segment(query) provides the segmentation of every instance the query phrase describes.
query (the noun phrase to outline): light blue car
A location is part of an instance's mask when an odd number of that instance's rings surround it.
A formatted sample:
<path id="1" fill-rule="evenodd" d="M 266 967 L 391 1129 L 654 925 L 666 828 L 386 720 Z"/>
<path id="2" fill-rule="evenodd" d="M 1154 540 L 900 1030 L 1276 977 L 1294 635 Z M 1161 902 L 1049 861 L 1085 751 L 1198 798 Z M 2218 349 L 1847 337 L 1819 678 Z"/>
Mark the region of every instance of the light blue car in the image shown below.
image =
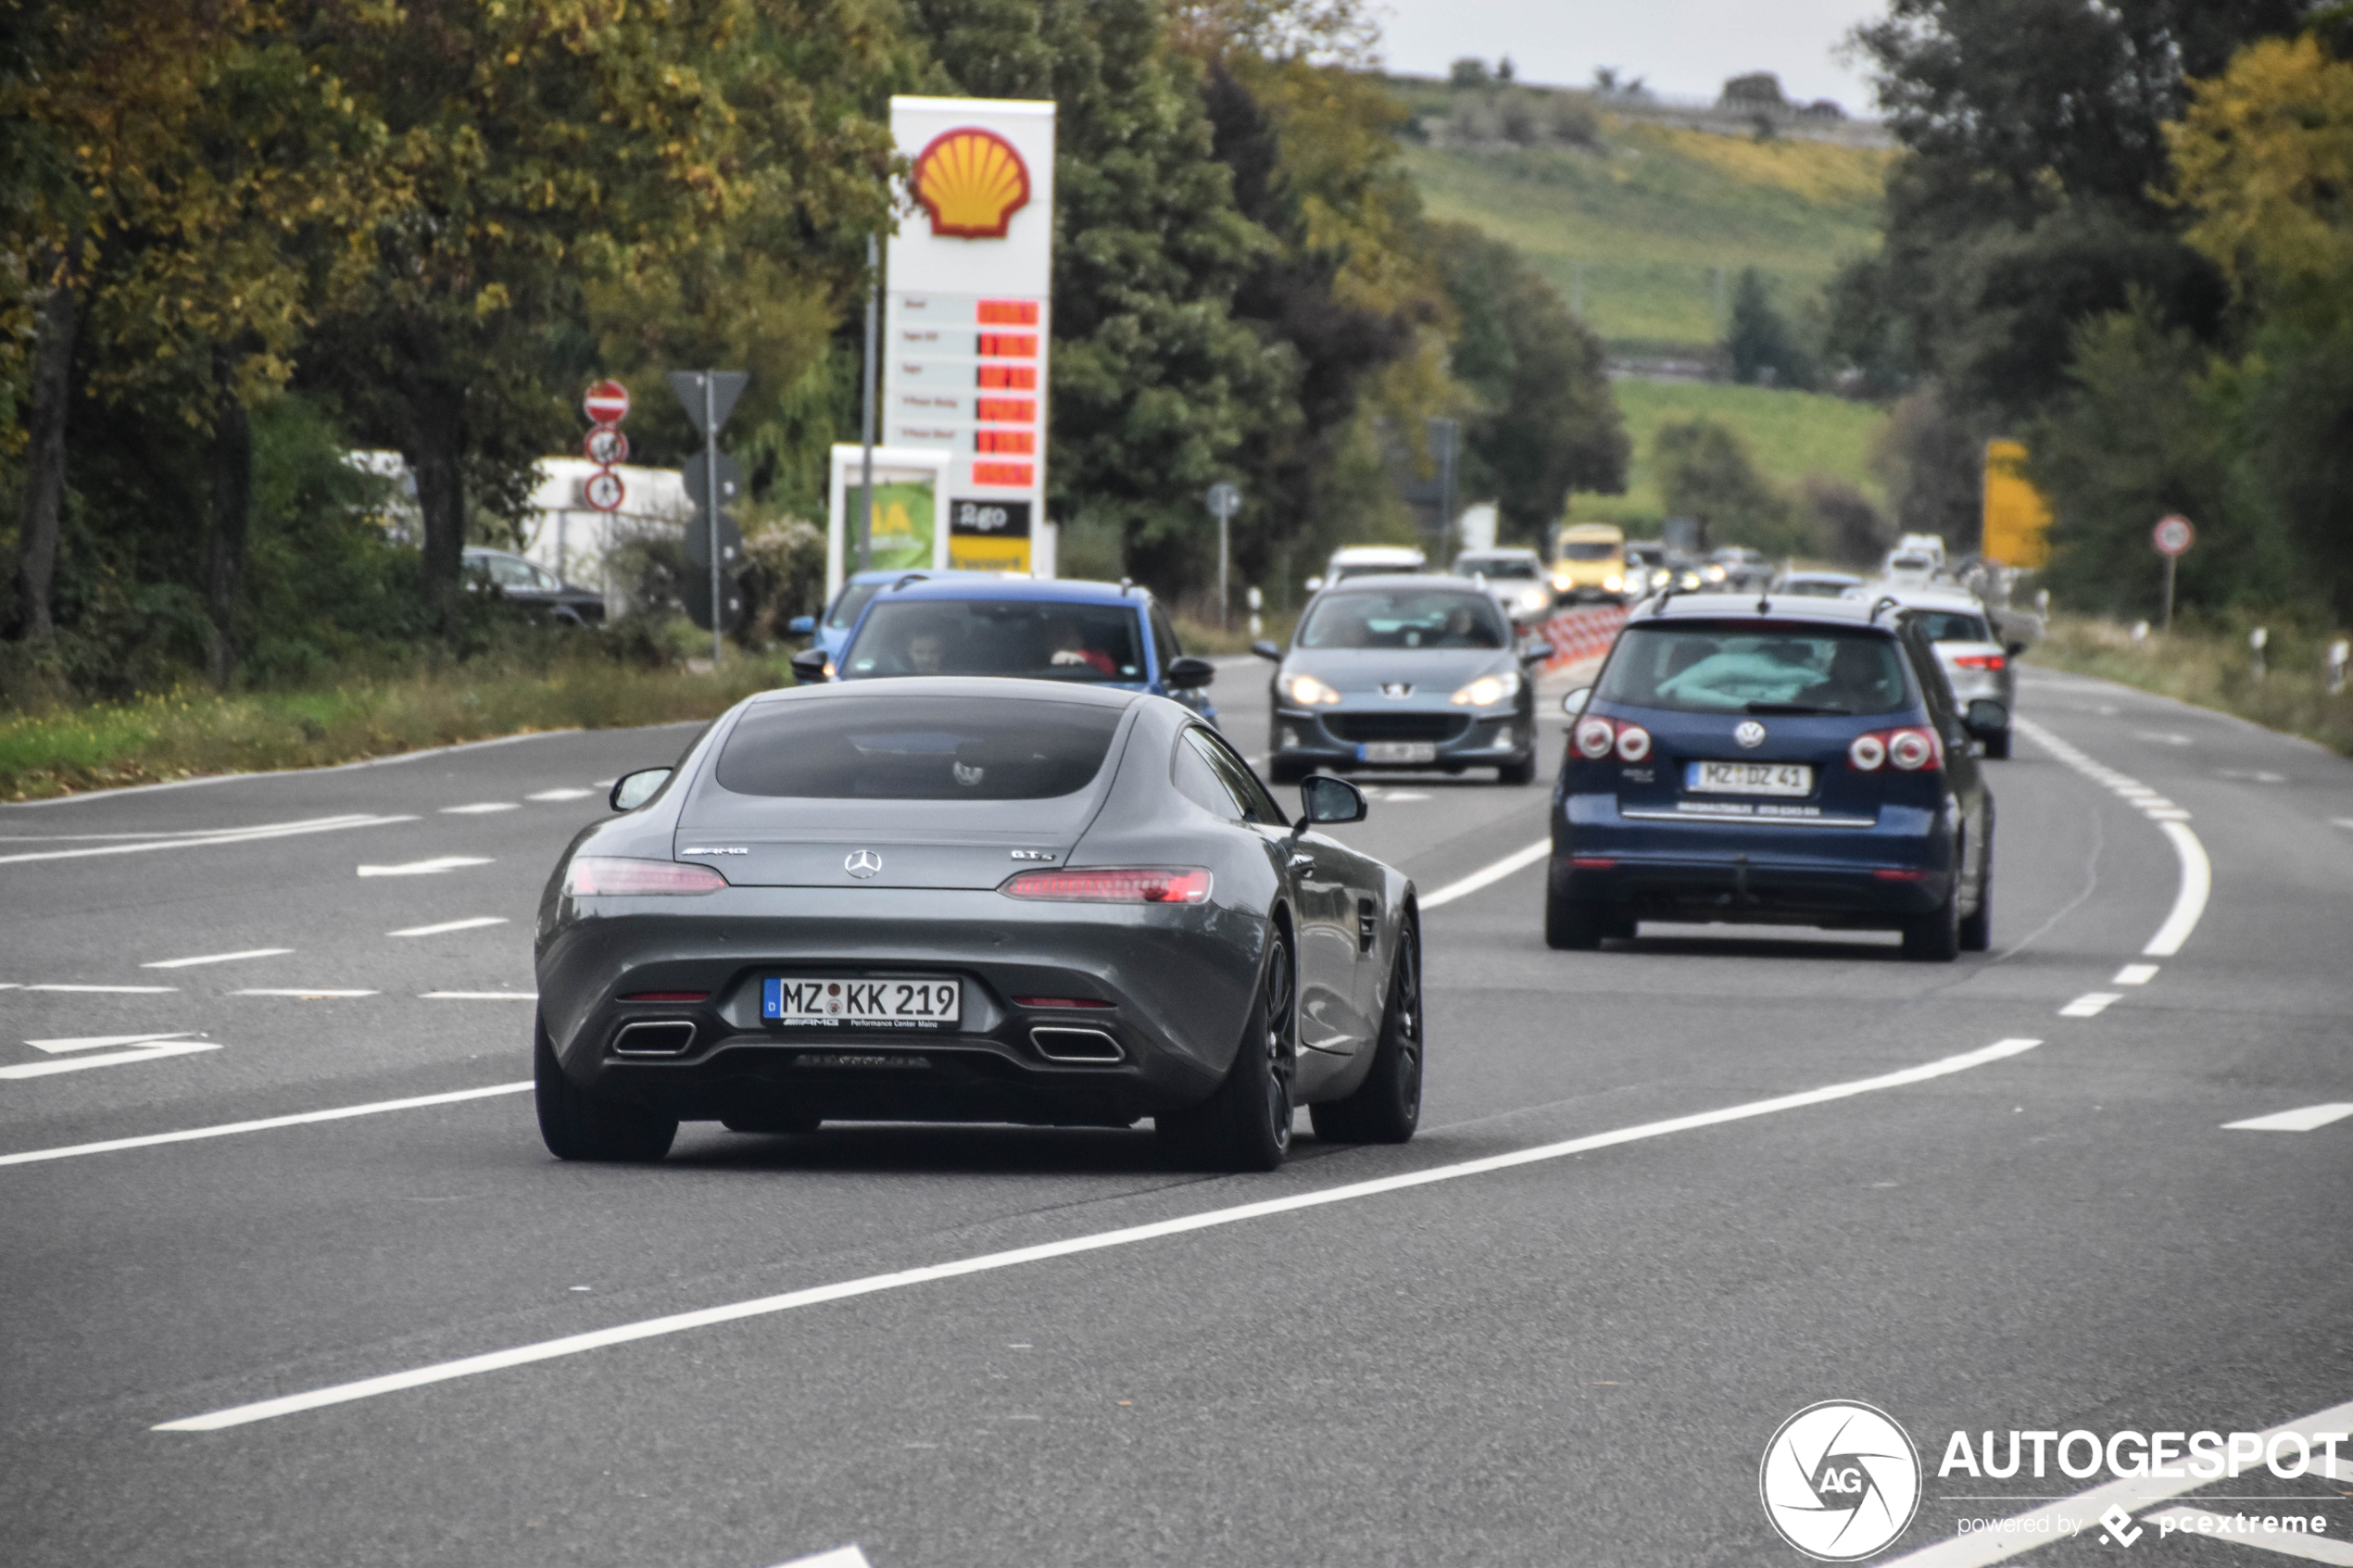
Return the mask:
<path id="1" fill-rule="evenodd" d="M 830 671 L 867 604 L 881 588 L 905 580 L 1003 579 L 1007 574 L 990 571 L 946 569 L 877 569 L 849 574 L 822 617 L 798 616 L 786 624 L 787 634 L 812 636 L 812 648 L 824 653 Z"/>

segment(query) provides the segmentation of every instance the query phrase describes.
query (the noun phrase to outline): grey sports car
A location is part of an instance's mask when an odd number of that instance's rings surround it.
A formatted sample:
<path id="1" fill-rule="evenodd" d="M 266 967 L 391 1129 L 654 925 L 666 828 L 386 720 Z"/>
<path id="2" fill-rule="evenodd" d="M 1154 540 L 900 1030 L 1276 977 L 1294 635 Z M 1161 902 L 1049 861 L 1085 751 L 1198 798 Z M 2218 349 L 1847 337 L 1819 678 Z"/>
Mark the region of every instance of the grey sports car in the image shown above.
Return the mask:
<path id="1" fill-rule="evenodd" d="M 1292 824 L 1243 759 L 1192 711 L 1151 694 L 1023 680 L 919 677 L 764 692 L 724 714 L 673 766 L 634 772 L 613 786 L 616 811 L 574 838 L 544 891 L 537 925 L 536 1109 L 547 1147 L 561 1159 L 653 1160 L 667 1153 L 681 1120 L 717 1120 L 739 1133 L 808 1133 L 828 1118 L 1127 1126 L 1147 1116 L 1178 1161 L 1212 1169 L 1272 1170 L 1287 1153 L 1295 1105 L 1307 1104 L 1320 1138 L 1404 1142 L 1417 1124 L 1424 1048 L 1416 891 L 1400 872 L 1314 830 L 1363 818 L 1364 796 L 1344 781 L 1317 775 L 1302 784 L 1303 820 Z"/>
<path id="2" fill-rule="evenodd" d="M 1491 591 L 1467 579 L 1388 576 L 1363 578 L 1319 593 L 1310 603 L 1287 650 L 1261 641 L 1252 651 L 1277 664 L 1272 681 L 1268 774 L 1284 783 L 1317 767 L 1462 771 L 1467 766 L 1494 767 L 1505 784 L 1526 784 L 1534 779 L 1537 734 L 1528 667 L 1541 659 L 1541 644 L 1516 645 L 1514 627 Z"/>

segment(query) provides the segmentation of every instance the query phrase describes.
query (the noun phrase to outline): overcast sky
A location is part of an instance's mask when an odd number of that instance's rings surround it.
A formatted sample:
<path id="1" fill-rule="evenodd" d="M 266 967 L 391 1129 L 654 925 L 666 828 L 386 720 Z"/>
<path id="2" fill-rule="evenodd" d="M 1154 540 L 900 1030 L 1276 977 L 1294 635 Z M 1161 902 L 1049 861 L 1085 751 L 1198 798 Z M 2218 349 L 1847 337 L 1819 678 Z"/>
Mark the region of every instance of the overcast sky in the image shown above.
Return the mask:
<path id="1" fill-rule="evenodd" d="M 1860 73 L 1834 57 L 1834 50 L 1853 24 L 1882 13 L 1885 6 L 1866 0 L 1381 0 L 1389 14 L 1383 25 L 1382 55 L 1390 70 L 1441 76 L 1455 57 L 1510 56 L 1522 80 L 1552 84 L 1585 85 L 1596 66 L 1609 66 L 1668 93 L 1713 96 L 1729 76 L 1762 69 L 1776 72 L 1792 98 L 1836 98 L 1851 111 L 1875 112 L 1869 91 Z"/>

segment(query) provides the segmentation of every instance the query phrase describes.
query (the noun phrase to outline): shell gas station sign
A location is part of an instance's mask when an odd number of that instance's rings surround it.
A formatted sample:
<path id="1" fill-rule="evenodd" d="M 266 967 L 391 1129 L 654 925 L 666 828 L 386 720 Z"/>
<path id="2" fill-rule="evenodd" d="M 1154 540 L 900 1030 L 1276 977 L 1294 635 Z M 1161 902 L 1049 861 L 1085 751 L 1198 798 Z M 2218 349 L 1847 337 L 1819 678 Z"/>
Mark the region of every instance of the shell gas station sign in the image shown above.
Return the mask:
<path id="1" fill-rule="evenodd" d="M 898 148 L 910 161 L 905 217 L 891 247 L 881 363 L 880 440 L 893 448 L 939 450 L 945 458 L 948 566 L 1026 571 L 1041 565 L 1047 420 L 1055 106 L 1051 102 L 894 96 L 890 119 Z"/>

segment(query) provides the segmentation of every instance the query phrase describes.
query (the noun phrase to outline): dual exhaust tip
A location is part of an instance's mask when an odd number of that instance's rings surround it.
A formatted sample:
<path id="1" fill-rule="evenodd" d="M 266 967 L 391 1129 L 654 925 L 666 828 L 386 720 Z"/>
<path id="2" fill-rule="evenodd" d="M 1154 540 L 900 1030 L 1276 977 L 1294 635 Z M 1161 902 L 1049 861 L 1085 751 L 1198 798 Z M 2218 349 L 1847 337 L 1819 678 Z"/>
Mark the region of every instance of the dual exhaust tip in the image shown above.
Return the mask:
<path id="1" fill-rule="evenodd" d="M 1031 1045 L 1044 1060 L 1061 1064 L 1099 1065 L 1116 1063 L 1125 1060 L 1125 1050 L 1110 1034 L 1096 1028 L 1040 1025 L 1030 1029 Z M 624 1025 L 615 1035 L 610 1048 L 615 1055 L 636 1057 L 677 1057 L 688 1050 L 698 1035 L 697 1024 L 687 1020 L 636 1021 Z"/>

